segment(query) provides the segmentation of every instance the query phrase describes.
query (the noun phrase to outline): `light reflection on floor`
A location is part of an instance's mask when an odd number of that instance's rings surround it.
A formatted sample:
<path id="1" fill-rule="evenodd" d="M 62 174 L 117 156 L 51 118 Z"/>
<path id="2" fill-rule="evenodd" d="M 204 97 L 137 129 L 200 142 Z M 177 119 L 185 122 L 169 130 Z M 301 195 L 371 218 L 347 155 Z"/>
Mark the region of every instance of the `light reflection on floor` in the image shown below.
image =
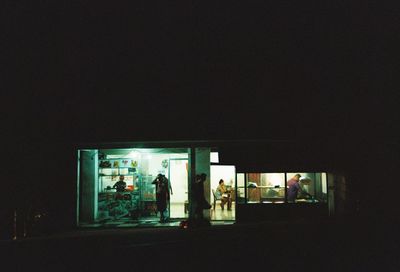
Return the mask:
<path id="1" fill-rule="evenodd" d="M 134 220 L 129 217 L 125 217 L 116 219 L 112 218 L 98 222 L 85 224 L 81 222 L 80 227 L 85 228 L 132 228 L 139 227 L 137 228 L 148 227 L 178 227 L 180 222 L 181 221 L 187 219 L 189 213 L 185 212 L 185 208 L 183 203 L 171 203 L 171 209 L 170 213 L 171 217 L 169 221 L 170 222 L 162 223 L 159 222 L 159 216 L 155 216 L 143 217 L 138 220 Z M 235 204 L 232 205 L 232 210 L 228 211 L 226 205 L 224 210 L 222 210 L 221 206 L 217 204 L 214 211 L 213 207 L 209 211 L 212 225 L 230 224 L 234 224 L 235 214 Z"/>

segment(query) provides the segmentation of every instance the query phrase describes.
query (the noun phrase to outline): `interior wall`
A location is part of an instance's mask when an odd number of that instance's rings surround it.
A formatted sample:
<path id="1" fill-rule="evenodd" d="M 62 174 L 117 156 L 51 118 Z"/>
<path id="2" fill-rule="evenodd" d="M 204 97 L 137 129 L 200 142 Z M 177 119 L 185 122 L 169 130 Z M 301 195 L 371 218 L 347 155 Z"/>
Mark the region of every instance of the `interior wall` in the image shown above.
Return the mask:
<path id="1" fill-rule="evenodd" d="M 188 198 L 188 175 L 187 166 L 188 160 L 170 160 L 170 181 L 173 192 L 170 199 L 171 203 L 184 203 Z"/>
<path id="2" fill-rule="evenodd" d="M 321 175 L 322 185 L 322 192 L 323 194 L 327 194 L 327 175 L 326 173 L 322 173 Z"/>
<path id="3" fill-rule="evenodd" d="M 171 159 L 176 158 L 188 158 L 188 154 L 182 153 L 176 153 L 162 154 L 153 153 L 149 154 L 141 154 L 141 158 L 142 166 L 141 170 L 147 175 L 157 176 L 159 173 L 163 174 L 168 177 L 168 165 L 167 167 L 163 167 L 162 165 L 162 161 Z"/>
<path id="4" fill-rule="evenodd" d="M 260 179 L 261 177 L 261 185 L 264 186 L 280 186 L 284 187 L 285 185 L 285 181 L 284 183 L 285 178 L 284 173 L 262 173 Z"/>
<path id="5" fill-rule="evenodd" d="M 188 179 L 187 175 L 186 164 L 185 160 L 178 160 L 174 161 L 175 167 L 178 167 L 171 178 L 169 171 L 169 166 L 165 167 L 162 164 L 163 160 L 167 160 L 169 164 L 171 159 L 188 159 L 188 153 L 180 153 L 158 154 L 152 154 L 142 154 L 141 159 L 143 167 L 143 171 L 146 175 L 150 175 L 155 178 L 159 173 L 164 174 L 167 178 L 169 177 L 173 193 L 171 196 L 171 203 L 183 203 L 187 198 L 187 193 Z M 177 166 L 182 163 L 181 167 Z"/>

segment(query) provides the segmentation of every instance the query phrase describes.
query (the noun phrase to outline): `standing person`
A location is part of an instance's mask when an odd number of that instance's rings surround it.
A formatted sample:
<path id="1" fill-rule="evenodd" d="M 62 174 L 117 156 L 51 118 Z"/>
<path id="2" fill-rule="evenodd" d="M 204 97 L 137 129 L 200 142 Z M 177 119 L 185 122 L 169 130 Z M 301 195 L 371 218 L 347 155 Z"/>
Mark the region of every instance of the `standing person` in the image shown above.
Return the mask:
<path id="1" fill-rule="evenodd" d="M 222 179 L 220 179 L 219 184 L 216 190 L 221 200 L 221 207 L 223 211 L 225 203 L 228 203 L 228 211 L 232 210 L 231 209 L 232 204 L 232 200 L 230 196 L 230 190 L 227 190 L 226 185 L 225 187 L 224 180 Z"/>
<path id="2" fill-rule="evenodd" d="M 299 183 L 299 182 L 301 175 L 299 174 L 295 174 L 291 179 L 287 181 L 287 187 L 288 185 L 287 194 L 287 201 L 293 203 L 297 197 L 299 191 L 302 192 L 302 189 Z"/>
<path id="3" fill-rule="evenodd" d="M 124 192 L 126 187 L 126 182 L 124 182 L 124 177 L 122 174 L 119 178 L 119 181 L 118 181 L 114 184 L 112 188 L 116 188 L 116 191 L 119 192 Z"/>
<path id="4" fill-rule="evenodd" d="M 195 201 L 195 219 L 198 223 L 203 224 L 201 223 L 206 223 L 203 214 L 203 210 L 206 209 L 210 209 L 211 205 L 209 204 L 205 198 L 204 193 L 204 183 L 206 179 L 207 175 L 203 173 L 204 174 L 198 175 L 196 175 L 195 182 L 193 189 Z"/>
<path id="5" fill-rule="evenodd" d="M 156 179 L 151 183 L 156 185 L 156 203 L 158 212 L 160 212 L 160 222 L 162 223 L 166 222 L 165 214 L 164 214 L 167 208 L 168 203 L 170 195 L 169 192 L 169 184 L 168 180 L 164 175 L 160 174 L 156 177 Z"/>

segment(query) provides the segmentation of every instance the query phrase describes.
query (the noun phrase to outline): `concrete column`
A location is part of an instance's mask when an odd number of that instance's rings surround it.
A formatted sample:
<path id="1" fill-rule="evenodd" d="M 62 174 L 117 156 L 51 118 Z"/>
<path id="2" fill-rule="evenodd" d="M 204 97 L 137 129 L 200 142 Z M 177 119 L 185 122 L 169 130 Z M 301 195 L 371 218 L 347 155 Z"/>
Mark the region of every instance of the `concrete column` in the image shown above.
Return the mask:
<path id="1" fill-rule="evenodd" d="M 82 150 L 80 153 L 80 193 L 79 198 L 80 212 L 79 216 L 80 222 L 91 222 L 97 220 L 98 196 L 98 154 L 97 150 Z"/>
<path id="2" fill-rule="evenodd" d="M 335 214 L 335 178 L 334 174 L 330 173 L 327 173 L 327 187 L 328 193 L 327 191 L 328 208 L 328 212 L 330 216 L 336 215 Z"/>
<path id="3" fill-rule="evenodd" d="M 207 175 L 207 179 L 204 183 L 204 191 L 206 200 L 210 203 L 210 152 L 210 148 L 196 148 L 195 153 L 195 162 L 196 174 L 199 174 L 204 173 Z M 204 210 L 203 212 L 204 214 L 204 218 L 208 219 L 209 221 L 210 217 L 210 210 Z"/>

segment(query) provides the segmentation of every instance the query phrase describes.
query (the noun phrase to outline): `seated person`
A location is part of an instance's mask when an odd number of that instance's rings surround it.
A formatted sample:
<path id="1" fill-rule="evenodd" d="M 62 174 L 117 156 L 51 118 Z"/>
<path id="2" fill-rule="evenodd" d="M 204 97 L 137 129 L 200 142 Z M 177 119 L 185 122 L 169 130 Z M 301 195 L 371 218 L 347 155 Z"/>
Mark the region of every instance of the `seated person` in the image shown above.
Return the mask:
<path id="1" fill-rule="evenodd" d="M 125 176 L 121 175 L 118 182 L 115 183 L 112 188 L 116 188 L 117 192 L 124 192 L 126 187 L 126 183 L 124 181 L 124 177 Z"/>
<path id="2" fill-rule="evenodd" d="M 228 211 L 231 210 L 232 202 L 232 200 L 230 194 L 231 193 L 229 189 L 228 191 L 225 185 L 223 179 L 220 179 L 219 184 L 216 190 L 216 193 L 217 197 L 221 199 L 221 207 L 223 211 L 225 203 L 228 203 Z"/>

